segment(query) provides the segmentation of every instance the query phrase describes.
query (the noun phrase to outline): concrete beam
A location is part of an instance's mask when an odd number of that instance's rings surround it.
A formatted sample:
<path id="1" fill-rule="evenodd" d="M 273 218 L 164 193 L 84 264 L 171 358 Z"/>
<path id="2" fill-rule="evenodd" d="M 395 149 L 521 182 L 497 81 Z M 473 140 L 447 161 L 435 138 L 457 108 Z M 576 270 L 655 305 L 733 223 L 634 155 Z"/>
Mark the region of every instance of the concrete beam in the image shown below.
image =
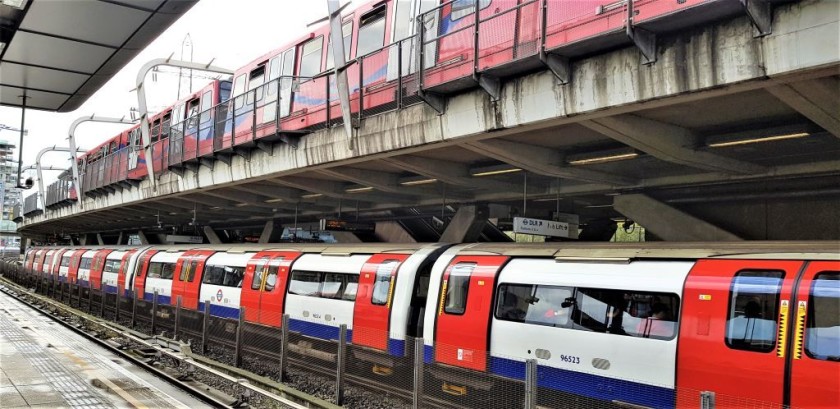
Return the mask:
<path id="1" fill-rule="evenodd" d="M 383 203 L 406 204 L 414 204 L 419 200 L 416 196 L 400 195 L 376 192 L 350 193 L 346 192 L 347 187 L 344 183 L 318 179 L 293 176 L 273 179 L 272 182 L 324 195 L 324 196 L 349 200 L 354 201 Z"/>
<path id="2" fill-rule="evenodd" d="M 613 206 L 615 210 L 627 217 L 632 219 L 652 233 L 666 241 L 708 241 L 713 242 L 742 240 L 741 238 L 720 228 L 643 194 L 631 194 L 615 196 Z"/>
<path id="3" fill-rule="evenodd" d="M 468 142 L 460 146 L 480 154 L 499 160 L 527 171 L 541 175 L 615 185 L 634 185 L 637 181 L 632 178 L 607 173 L 579 167 L 565 166 L 563 155 L 558 150 L 500 139 Z"/>
<path id="4" fill-rule="evenodd" d="M 321 169 L 316 172 L 338 179 L 353 182 L 365 186 L 369 186 L 381 191 L 401 194 L 406 190 L 398 185 L 398 175 L 392 173 L 375 171 L 348 167 L 336 167 L 338 168 Z"/>
<path id="5" fill-rule="evenodd" d="M 453 217 L 440 237 L 439 242 L 446 243 L 466 243 L 478 241 L 484 227 L 487 222 L 488 210 L 486 206 L 477 206 L 471 205 L 469 206 L 461 206 Z"/>
<path id="6" fill-rule="evenodd" d="M 469 166 L 465 164 L 411 155 L 402 155 L 394 157 L 384 158 L 383 161 L 399 168 L 430 178 L 436 179 L 441 182 L 452 185 L 492 190 L 496 191 L 499 190 L 520 191 L 522 187 L 506 183 L 485 179 L 472 177 Z"/>
<path id="7" fill-rule="evenodd" d="M 840 97 L 840 79 L 835 76 L 798 82 L 767 88 L 767 91 L 836 137 L 840 138 Z"/>
<path id="8" fill-rule="evenodd" d="M 762 166 L 725 157 L 709 152 L 695 150 L 700 138 L 688 129 L 630 114 L 626 114 L 581 122 L 582 125 L 622 143 L 665 161 L 702 169 L 735 174 L 758 174 L 766 172 L 767 168 Z"/>
<path id="9" fill-rule="evenodd" d="M 209 226 L 204 226 L 203 228 L 203 232 L 204 234 L 207 238 L 210 244 L 222 244 L 224 243 L 219 237 L 215 231 Z"/>
<path id="10" fill-rule="evenodd" d="M 300 190 L 281 186 L 274 184 L 250 183 L 246 184 L 229 187 L 232 189 L 239 191 L 258 194 L 264 196 L 268 199 L 277 198 L 281 198 L 288 202 L 294 203 L 300 201 L 300 196 L 304 193 Z"/>

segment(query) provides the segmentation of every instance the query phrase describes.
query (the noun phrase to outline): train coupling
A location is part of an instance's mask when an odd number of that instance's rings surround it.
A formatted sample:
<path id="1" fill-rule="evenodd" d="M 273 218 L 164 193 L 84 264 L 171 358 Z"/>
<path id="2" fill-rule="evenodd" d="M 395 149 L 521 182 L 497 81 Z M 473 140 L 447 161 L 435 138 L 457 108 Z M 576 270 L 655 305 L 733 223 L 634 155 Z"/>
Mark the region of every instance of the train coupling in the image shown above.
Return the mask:
<path id="1" fill-rule="evenodd" d="M 463 396 L 467 395 L 467 386 L 462 386 L 446 383 L 448 382 L 443 382 L 442 387 L 442 391 L 445 393 L 456 396 Z"/>
<path id="2" fill-rule="evenodd" d="M 393 368 L 376 364 L 374 364 L 372 368 L 372 372 L 377 375 L 388 376 L 393 374 Z"/>

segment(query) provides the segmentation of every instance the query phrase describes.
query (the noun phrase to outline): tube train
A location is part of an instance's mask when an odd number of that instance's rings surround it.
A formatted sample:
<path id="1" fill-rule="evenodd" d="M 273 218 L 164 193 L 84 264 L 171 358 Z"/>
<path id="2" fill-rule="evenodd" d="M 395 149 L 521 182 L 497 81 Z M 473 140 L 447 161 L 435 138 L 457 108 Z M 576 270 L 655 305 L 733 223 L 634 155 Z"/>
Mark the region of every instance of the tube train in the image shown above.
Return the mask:
<path id="1" fill-rule="evenodd" d="M 545 55 L 576 58 L 630 44 L 627 25 L 653 33 L 673 32 L 745 13 L 741 0 L 449 0 L 376 0 L 344 14 L 342 27 L 352 115 L 362 117 L 420 102 L 425 95 L 454 93 L 477 85 L 476 78 L 483 74 L 501 79 L 545 68 Z M 338 123 L 342 116 L 335 82 L 333 55 L 329 40 L 329 24 L 323 24 L 313 31 L 259 57 L 236 70 L 232 78 L 215 80 L 200 90 L 176 102 L 150 118 L 150 151 L 145 151 L 139 124 L 109 139 L 78 158 L 83 192 L 91 195 L 110 192 L 115 185 L 132 185 L 148 177 L 147 160 L 156 175 L 229 158 L 230 154 L 277 141 L 289 141 L 308 132 Z M 77 199 L 65 183 L 52 186 L 57 192 L 47 206 L 71 203 Z"/>
<path id="2" fill-rule="evenodd" d="M 339 245 L 283 244 L 281 248 L 268 245 L 33 248 L 25 254 L 24 271 L 34 276 L 149 300 L 157 293 L 159 303 L 175 305 L 179 297 L 183 309 L 201 311 L 207 302 L 211 317 L 237 319 L 242 306 L 246 322 L 277 329 L 287 313 L 289 329 L 306 337 L 294 350 L 316 357 L 323 344 L 338 339 L 340 325 L 345 324 L 355 360 L 365 363 L 366 371 L 385 376 L 400 373 L 400 361 L 413 351 L 409 338 L 423 337 L 425 345 L 424 358 L 439 389 L 453 396 L 493 392 L 506 382 L 525 379 L 526 359 L 537 359 L 539 398 L 583 402 L 588 406 L 619 405 L 636 408 L 699 407 L 702 393 L 713 392 L 718 407 L 770 406 L 840 408 L 840 242 L 768 242 L 719 245 L 650 243 L 639 246 L 570 244 L 395 244 Z"/>

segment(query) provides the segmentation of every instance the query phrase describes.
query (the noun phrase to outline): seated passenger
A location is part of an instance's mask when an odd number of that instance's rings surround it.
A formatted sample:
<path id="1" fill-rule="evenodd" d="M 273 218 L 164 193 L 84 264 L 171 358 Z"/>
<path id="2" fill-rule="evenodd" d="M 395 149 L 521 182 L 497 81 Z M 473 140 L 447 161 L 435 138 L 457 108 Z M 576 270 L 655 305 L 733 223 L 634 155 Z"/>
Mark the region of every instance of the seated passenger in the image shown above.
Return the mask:
<path id="1" fill-rule="evenodd" d="M 653 337 L 658 338 L 672 338 L 675 328 L 675 323 L 670 319 L 669 314 L 668 307 L 661 303 L 656 303 L 651 308 L 651 317 L 641 320 L 636 328 L 636 332 L 639 336 L 647 338 Z"/>
<path id="2" fill-rule="evenodd" d="M 776 330 L 775 321 L 770 319 L 764 319 L 761 312 L 761 308 L 758 302 L 754 301 L 749 301 L 745 306 L 743 315 L 735 317 L 728 322 L 729 328 L 728 333 L 728 337 L 732 343 L 736 344 L 759 345 L 771 345 L 775 342 Z"/>

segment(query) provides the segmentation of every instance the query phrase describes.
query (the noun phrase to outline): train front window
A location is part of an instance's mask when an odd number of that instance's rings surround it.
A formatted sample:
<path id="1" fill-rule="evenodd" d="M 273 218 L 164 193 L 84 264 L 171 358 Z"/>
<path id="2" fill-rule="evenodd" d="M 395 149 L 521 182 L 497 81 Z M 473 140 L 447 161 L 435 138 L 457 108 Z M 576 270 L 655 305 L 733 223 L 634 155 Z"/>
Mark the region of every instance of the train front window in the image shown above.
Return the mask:
<path id="1" fill-rule="evenodd" d="M 386 12 L 386 7 L 382 7 L 364 16 L 360 20 L 360 25 L 357 43 L 357 49 L 356 56 L 360 57 L 382 48 L 384 44 Z"/>
<path id="2" fill-rule="evenodd" d="M 396 260 L 385 260 L 377 268 L 372 294 L 371 303 L 374 305 L 386 305 L 388 301 L 388 297 L 390 290 L 393 270 L 398 263 Z"/>
<path id="3" fill-rule="evenodd" d="M 769 352 L 774 350 L 777 331 L 777 325 L 779 294 L 784 273 L 780 271 L 743 271 L 736 274 L 732 282 L 726 327 L 725 342 L 729 348 L 757 352 Z"/>
<path id="4" fill-rule="evenodd" d="M 475 263 L 462 263 L 453 267 L 445 284 L 444 312 L 450 314 L 461 315 L 465 313 L 469 286 L 471 274 L 475 267 Z"/>
<path id="5" fill-rule="evenodd" d="M 805 349 L 806 355 L 814 359 L 840 362 L 840 272 L 825 272 L 817 275 L 812 284 L 805 339 Z"/>
<path id="6" fill-rule="evenodd" d="M 302 77 L 311 77 L 321 73 L 321 53 L 323 40 L 323 36 L 320 36 L 306 43 L 302 47 L 300 65 L 298 75 Z"/>

